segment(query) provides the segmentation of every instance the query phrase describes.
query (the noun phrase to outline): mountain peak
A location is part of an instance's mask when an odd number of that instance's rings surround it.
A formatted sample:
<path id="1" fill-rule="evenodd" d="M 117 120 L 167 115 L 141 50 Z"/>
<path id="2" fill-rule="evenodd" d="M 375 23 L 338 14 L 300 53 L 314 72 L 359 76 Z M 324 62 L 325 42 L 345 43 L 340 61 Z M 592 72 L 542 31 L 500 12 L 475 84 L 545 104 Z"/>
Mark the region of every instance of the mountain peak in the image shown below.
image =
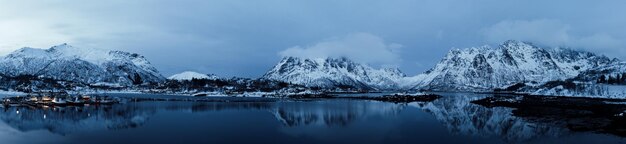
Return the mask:
<path id="1" fill-rule="evenodd" d="M 51 47 L 44 51 L 51 53 L 58 53 L 56 54 L 65 53 L 66 55 L 69 54 L 73 54 L 78 52 L 85 51 L 85 49 L 80 48 L 76 48 L 72 46 L 67 44 L 68 43 L 62 43 L 64 44 L 56 45 Z M 86 50 L 89 51 L 91 50 Z"/>
<path id="2" fill-rule="evenodd" d="M 61 43 L 63 44 L 59 44 L 52 47 L 58 47 L 71 46 L 67 43 Z"/>
<path id="3" fill-rule="evenodd" d="M 287 82 L 304 85 L 312 87 L 349 87 L 359 89 L 383 89 L 396 88 L 397 84 L 396 81 L 405 75 L 398 70 L 386 69 L 376 69 L 360 63 L 355 62 L 346 57 L 332 58 L 320 58 L 314 59 L 308 58 L 286 57 L 263 76 L 263 78 Z"/>
<path id="4" fill-rule="evenodd" d="M 84 47 L 75 47 L 66 43 L 64 43 L 59 45 L 53 46 L 46 50 L 48 52 L 63 56 L 75 57 L 79 57 L 90 58 L 91 60 L 91 57 L 96 58 L 105 58 L 101 56 L 107 55 L 110 51 L 108 50 L 92 48 Z"/>
<path id="5" fill-rule="evenodd" d="M 169 77 L 168 78 L 168 79 L 173 80 L 184 80 L 201 79 L 206 79 L 213 80 L 218 79 L 218 77 L 214 75 L 203 74 L 198 72 L 190 71 L 185 71 L 178 74 L 175 74 Z"/>
<path id="6" fill-rule="evenodd" d="M 506 40 L 502 45 L 501 43 L 500 48 L 509 49 L 531 48 L 538 49 L 538 47 L 533 44 L 529 42 L 526 42 L 514 40 Z"/>
<path id="7" fill-rule="evenodd" d="M 502 45 L 532 45 L 532 43 L 530 42 L 521 41 L 517 40 L 507 40 L 503 42 Z"/>
<path id="8" fill-rule="evenodd" d="M 399 68 L 395 67 L 390 67 L 386 68 L 382 68 L 383 71 L 388 72 L 394 74 L 398 74 L 402 77 L 406 77 L 406 74 L 402 72 Z"/>
<path id="9" fill-rule="evenodd" d="M 66 48 L 70 48 L 74 47 L 66 43 L 61 43 L 63 44 L 56 45 L 49 48 L 48 50 L 62 49 Z"/>
<path id="10" fill-rule="evenodd" d="M 503 45 L 512 44 L 520 43 L 520 41 L 511 39 L 509 40 L 507 40 L 503 42 Z"/>
<path id="11" fill-rule="evenodd" d="M 319 57 L 313 58 L 299 57 L 291 56 L 287 56 L 282 58 L 282 61 L 298 61 L 302 60 L 304 61 L 308 61 L 329 62 L 353 62 L 352 60 L 346 57 Z"/>

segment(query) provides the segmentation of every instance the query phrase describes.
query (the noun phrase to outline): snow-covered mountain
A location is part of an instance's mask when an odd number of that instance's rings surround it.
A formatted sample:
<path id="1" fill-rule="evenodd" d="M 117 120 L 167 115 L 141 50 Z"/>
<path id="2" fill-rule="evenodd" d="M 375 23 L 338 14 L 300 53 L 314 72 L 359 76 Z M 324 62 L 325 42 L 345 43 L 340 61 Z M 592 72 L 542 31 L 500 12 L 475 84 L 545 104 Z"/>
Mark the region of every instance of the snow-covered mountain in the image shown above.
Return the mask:
<path id="1" fill-rule="evenodd" d="M 41 49 L 25 47 L 11 53 L 0 59 L 0 75 L 7 77 L 25 76 L 25 75 L 58 80 L 79 82 L 88 84 L 99 83 L 113 83 L 123 85 L 129 85 L 153 82 L 159 82 L 165 79 L 150 63 L 147 59 L 138 54 L 119 51 L 114 51 L 86 48 L 78 48 L 66 44 L 62 44 L 48 49 Z"/>
<path id="2" fill-rule="evenodd" d="M 201 73 L 190 71 L 186 71 L 181 73 L 172 75 L 173 76 L 168 77 L 168 79 L 173 80 L 187 80 L 198 79 L 202 79 L 215 80 L 220 78 L 214 75 L 203 74 Z"/>
<path id="3" fill-rule="evenodd" d="M 334 88 L 338 87 L 343 88 L 372 89 L 380 90 L 387 89 L 396 89 L 400 87 L 397 81 L 406 76 L 396 68 L 375 69 L 366 65 L 354 62 L 346 58 L 321 58 L 313 59 L 294 57 L 285 57 L 269 71 L 263 76 L 263 78 L 303 85 L 310 87 Z"/>
<path id="4" fill-rule="evenodd" d="M 521 82 L 534 82 L 538 83 L 575 77 L 580 73 L 586 70 L 618 62 L 618 60 L 593 54 L 593 53 L 562 48 L 546 49 L 538 47 L 529 43 L 510 40 L 495 48 L 487 46 L 451 50 L 435 67 L 422 74 L 409 78 L 410 82 L 414 89 L 418 89 L 442 91 L 487 91 Z"/>

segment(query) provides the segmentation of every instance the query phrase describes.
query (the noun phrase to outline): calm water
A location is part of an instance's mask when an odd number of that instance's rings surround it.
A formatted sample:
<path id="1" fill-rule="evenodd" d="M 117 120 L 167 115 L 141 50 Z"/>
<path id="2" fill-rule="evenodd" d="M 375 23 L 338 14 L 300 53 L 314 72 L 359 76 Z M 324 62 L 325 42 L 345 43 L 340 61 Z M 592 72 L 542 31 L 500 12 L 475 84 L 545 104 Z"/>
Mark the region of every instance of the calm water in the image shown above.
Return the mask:
<path id="1" fill-rule="evenodd" d="M 511 116 L 512 109 L 504 108 L 486 108 L 468 102 L 486 96 L 473 94 L 444 94 L 444 98 L 428 103 L 419 103 L 399 104 L 360 100 L 281 101 L 265 102 L 133 102 L 105 107 L 71 107 L 48 109 L 18 108 L 14 107 L 4 108 L 0 113 L 0 143 L 61 143 L 65 144 L 80 143 L 265 143 L 432 143 L 606 143 L 624 143 L 626 139 L 614 135 L 589 132 L 573 132 L 558 124 L 530 122 L 523 118 Z"/>

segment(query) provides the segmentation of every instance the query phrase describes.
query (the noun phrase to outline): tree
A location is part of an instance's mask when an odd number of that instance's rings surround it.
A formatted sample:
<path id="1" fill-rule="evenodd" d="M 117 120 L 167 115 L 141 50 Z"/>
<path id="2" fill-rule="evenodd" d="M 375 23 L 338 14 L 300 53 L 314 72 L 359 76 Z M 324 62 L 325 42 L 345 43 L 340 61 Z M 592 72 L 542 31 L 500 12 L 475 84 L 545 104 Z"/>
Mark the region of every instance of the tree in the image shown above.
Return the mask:
<path id="1" fill-rule="evenodd" d="M 614 84 L 616 82 L 616 78 L 611 75 L 609 75 L 608 82 L 608 84 Z"/>
<path id="2" fill-rule="evenodd" d="M 601 75 L 599 79 L 598 78 L 597 83 L 606 83 L 606 76 L 602 75 Z"/>

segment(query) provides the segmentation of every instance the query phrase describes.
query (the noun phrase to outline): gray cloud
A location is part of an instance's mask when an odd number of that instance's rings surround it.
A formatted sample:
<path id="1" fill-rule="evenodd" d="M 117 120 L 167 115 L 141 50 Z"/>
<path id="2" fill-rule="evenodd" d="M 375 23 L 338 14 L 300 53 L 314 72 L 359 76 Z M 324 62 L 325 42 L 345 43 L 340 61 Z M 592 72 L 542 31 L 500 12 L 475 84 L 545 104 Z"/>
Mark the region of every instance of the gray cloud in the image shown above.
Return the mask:
<path id="1" fill-rule="evenodd" d="M 333 37 L 317 43 L 313 45 L 304 47 L 300 46 L 291 47 L 279 53 L 282 57 L 289 56 L 308 58 L 324 58 L 333 57 L 331 58 L 346 57 L 358 62 L 372 64 L 376 65 L 380 64 L 387 65 L 394 65 L 401 61 L 398 53 L 400 48 L 403 47 L 399 44 L 393 43 L 388 44 L 381 38 L 372 34 L 366 33 L 355 33 L 340 37 Z"/>
<path id="2" fill-rule="evenodd" d="M 622 40 L 620 40 L 610 35 L 603 33 L 598 33 L 593 35 L 580 38 L 571 43 L 572 46 L 576 46 L 580 49 L 584 49 L 588 51 L 595 52 L 606 55 L 611 57 L 624 58 L 624 54 L 626 54 L 626 48 Z"/>
<path id="3" fill-rule="evenodd" d="M 537 20 L 507 20 L 499 22 L 489 27 L 483 29 L 483 33 L 488 42 L 493 43 L 498 43 L 510 39 L 532 42 L 538 44 L 551 47 L 570 47 L 578 49 L 584 49 L 588 51 L 597 52 L 616 57 L 620 57 L 623 52 L 626 52 L 623 48 L 624 46 L 622 41 L 606 33 L 592 33 L 589 35 L 577 35 L 570 32 L 573 28 L 568 24 L 566 24 L 558 20 L 546 19 L 539 19 Z"/>
<path id="4" fill-rule="evenodd" d="M 570 34 L 568 32 L 571 26 L 561 23 L 560 21 L 554 20 L 541 19 L 539 20 L 532 20 L 528 21 L 524 20 L 507 20 L 499 22 L 491 26 L 484 29 L 484 34 L 486 39 L 491 43 L 499 43 L 511 39 L 534 42 L 543 44 L 551 46 L 556 46 L 567 45 L 571 38 Z"/>
<path id="5" fill-rule="evenodd" d="M 279 52 L 298 45 L 303 50 L 308 50 L 320 43 L 338 41 L 354 32 L 367 32 L 376 35 L 387 48 L 392 43 L 402 44 L 402 50 L 385 58 L 371 57 L 373 59 L 359 58 L 363 61 L 388 63 L 391 59 L 398 59 L 395 63 L 405 72 L 410 75 L 419 73 L 433 66 L 452 47 L 467 47 L 501 43 L 501 39 L 527 39 L 532 42 L 548 45 L 564 45 L 618 57 L 625 58 L 624 43 L 626 39 L 626 19 L 623 15 L 626 1 L 618 0 L 586 1 L 554 0 L 549 1 L 541 0 L 514 1 L 498 0 L 355 0 L 351 1 L 323 0 L 310 1 L 302 0 L 266 0 L 260 1 L 238 0 L 131 0 L 84 1 L 78 0 L 50 1 L 24 0 L 0 0 L 0 56 L 24 46 L 44 48 L 66 42 L 77 47 L 88 47 L 135 52 L 143 54 L 162 72 L 167 75 L 189 70 L 228 76 L 258 77 L 280 60 Z M 337 50 L 327 55 L 336 55 Z"/>

